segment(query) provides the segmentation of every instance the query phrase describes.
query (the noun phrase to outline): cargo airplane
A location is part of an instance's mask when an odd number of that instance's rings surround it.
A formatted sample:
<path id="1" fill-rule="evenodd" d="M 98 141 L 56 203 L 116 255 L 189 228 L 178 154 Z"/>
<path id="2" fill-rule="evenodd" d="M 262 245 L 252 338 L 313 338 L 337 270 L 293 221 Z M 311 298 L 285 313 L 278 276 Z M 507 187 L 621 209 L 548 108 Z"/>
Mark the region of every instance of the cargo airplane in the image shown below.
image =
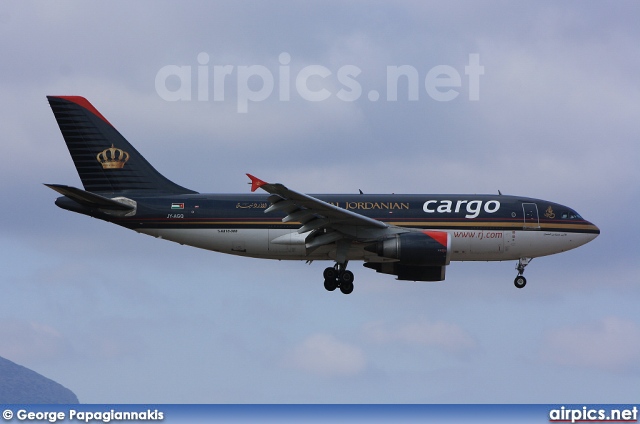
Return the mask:
<path id="1" fill-rule="evenodd" d="M 97 218 L 151 236 L 218 252 L 250 257 L 283 260 L 328 260 L 336 263 L 323 271 L 324 287 L 330 291 L 338 289 L 347 295 L 353 291 L 354 274 L 346 267 L 352 261 L 364 261 L 364 266 L 380 273 L 395 275 L 398 280 L 423 281 L 443 281 L 450 261 L 494 261 L 517 260 L 515 286 L 522 289 L 526 283 L 523 273 L 532 258 L 564 252 L 589 242 L 598 236 L 600 230 L 570 207 L 549 201 L 511 195 L 357 194 L 306 195 L 278 183 L 269 183 L 249 174 L 252 193 L 259 189 L 264 194 L 202 194 L 178 185 L 161 175 L 110 123 L 88 100 L 78 96 L 48 96 L 49 102 L 85 190 L 55 183 L 46 185 L 63 196 L 54 201 L 61 208 Z"/>

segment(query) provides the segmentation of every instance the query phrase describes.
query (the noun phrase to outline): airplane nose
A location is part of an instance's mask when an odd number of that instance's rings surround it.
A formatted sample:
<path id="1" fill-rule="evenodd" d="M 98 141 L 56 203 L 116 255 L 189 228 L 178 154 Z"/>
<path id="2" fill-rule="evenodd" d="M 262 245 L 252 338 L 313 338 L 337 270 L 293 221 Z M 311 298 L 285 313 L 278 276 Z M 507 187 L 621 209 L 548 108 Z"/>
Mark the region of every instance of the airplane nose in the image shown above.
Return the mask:
<path id="1" fill-rule="evenodd" d="M 600 229 L 594 224 L 590 222 L 589 223 L 589 224 L 592 228 L 592 236 L 591 240 L 595 239 L 600 233 Z"/>

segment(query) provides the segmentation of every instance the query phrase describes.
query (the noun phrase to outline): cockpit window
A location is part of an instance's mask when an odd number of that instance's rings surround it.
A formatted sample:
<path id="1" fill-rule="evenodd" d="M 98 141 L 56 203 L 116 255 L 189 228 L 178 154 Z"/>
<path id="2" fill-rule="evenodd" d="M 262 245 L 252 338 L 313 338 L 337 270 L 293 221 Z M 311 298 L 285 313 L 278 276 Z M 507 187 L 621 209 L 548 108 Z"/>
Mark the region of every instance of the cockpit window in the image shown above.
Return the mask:
<path id="1" fill-rule="evenodd" d="M 568 219 L 575 220 L 582 219 L 582 218 L 579 214 L 574 211 L 562 211 L 560 217 L 561 215 L 561 219 Z"/>

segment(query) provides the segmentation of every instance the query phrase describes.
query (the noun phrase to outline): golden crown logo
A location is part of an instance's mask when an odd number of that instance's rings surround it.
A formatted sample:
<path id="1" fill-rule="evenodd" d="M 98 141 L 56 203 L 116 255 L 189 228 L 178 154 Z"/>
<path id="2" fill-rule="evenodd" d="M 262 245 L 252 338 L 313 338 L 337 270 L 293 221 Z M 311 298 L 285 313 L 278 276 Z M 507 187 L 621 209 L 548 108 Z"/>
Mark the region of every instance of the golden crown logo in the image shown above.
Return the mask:
<path id="1" fill-rule="evenodd" d="M 100 152 L 96 157 L 99 163 L 102 165 L 103 169 L 119 169 L 123 168 L 125 164 L 129 159 L 129 155 L 127 152 L 117 148 L 116 149 L 112 143 L 112 146 Z"/>
<path id="2" fill-rule="evenodd" d="M 550 219 L 554 219 L 555 218 L 555 214 L 551 206 L 548 206 L 548 207 L 545 212 L 544 216 Z"/>

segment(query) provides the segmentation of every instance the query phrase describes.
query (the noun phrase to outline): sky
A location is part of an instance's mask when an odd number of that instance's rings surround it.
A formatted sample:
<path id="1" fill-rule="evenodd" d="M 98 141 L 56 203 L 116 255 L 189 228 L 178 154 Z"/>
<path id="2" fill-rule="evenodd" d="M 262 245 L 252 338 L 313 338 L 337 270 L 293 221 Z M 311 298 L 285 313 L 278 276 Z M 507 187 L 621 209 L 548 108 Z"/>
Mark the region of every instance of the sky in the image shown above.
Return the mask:
<path id="1" fill-rule="evenodd" d="M 348 2 L 171 1 L 55 2 L 7 1 L 0 7 L 0 122 L 1 192 L 5 212 L 0 220 L 0 356 L 37 371 L 71 389 L 83 403 L 632 403 L 640 389 L 640 283 L 638 200 L 640 193 L 640 54 L 639 2 L 457 2 Z M 55 207 L 56 195 L 43 182 L 82 187 L 45 95 L 84 95 L 165 177 L 199 192 L 248 193 L 246 172 L 305 193 L 505 193 L 545 199 L 570 206 L 602 230 L 598 239 L 573 251 L 533 260 L 526 270 L 527 288 L 518 291 L 513 284 L 515 262 L 452 262 L 442 283 L 400 282 L 351 262 L 356 288 L 350 296 L 324 291 L 321 274 L 328 263 L 281 262 L 230 256 L 159 240 Z"/>

